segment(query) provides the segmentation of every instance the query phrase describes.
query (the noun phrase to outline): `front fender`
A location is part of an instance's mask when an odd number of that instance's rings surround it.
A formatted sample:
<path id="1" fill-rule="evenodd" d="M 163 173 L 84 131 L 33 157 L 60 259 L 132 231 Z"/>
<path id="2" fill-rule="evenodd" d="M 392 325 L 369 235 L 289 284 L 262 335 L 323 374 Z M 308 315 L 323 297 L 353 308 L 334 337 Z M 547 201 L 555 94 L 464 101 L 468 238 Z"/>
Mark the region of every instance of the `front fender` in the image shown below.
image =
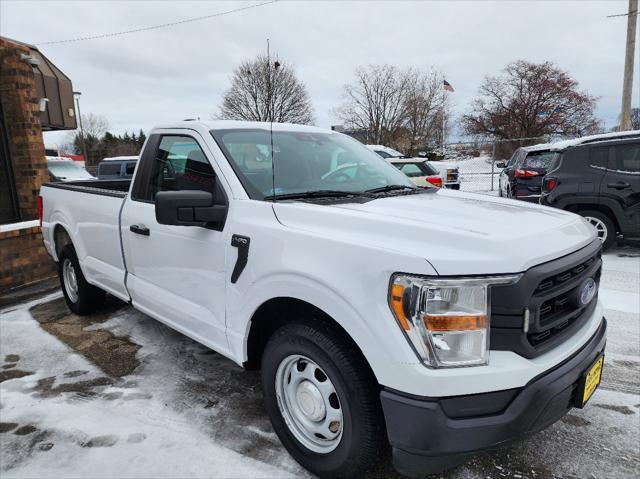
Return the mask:
<path id="1" fill-rule="evenodd" d="M 381 384 L 388 382 L 389 374 L 393 374 L 394 366 L 400 363 L 418 363 L 417 359 L 406 340 L 386 304 L 382 308 L 377 305 L 366 311 L 358 311 L 353 305 L 340 291 L 315 279 L 301 275 L 281 273 L 268 276 L 253 284 L 243 295 L 244 301 L 239 298 L 228 297 L 228 305 L 237 304 L 237 308 L 229 307 L 227 318 L 227 330 L 231 353 L 239 365 L 248 359 L 248 339 L 252 317 L 261 305 L 272 299 L 283 297 L 303 301 L 319 309 L 336 321 L 347 333 L 358 346 Z"/>

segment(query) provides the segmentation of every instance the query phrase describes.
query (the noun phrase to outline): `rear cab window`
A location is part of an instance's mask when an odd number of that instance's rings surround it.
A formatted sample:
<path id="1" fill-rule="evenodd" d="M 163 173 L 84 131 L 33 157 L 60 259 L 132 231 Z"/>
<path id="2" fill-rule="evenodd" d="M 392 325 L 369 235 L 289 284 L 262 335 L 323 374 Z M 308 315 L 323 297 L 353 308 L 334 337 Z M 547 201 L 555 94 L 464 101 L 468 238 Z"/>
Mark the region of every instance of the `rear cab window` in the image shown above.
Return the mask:
<path id="1" fill-rule="evenodd" d="M 115 162 L 111 163 L 109 162 L 104 162 L 99 165 L 99 175 L 119 175 L 121 168 L 121 162 Z"/>
<path id="2" fill-rule="evenodd" d="M 609 163 L 610 149 L 607 145 L 603 147 L 596 147 L 590 148 L 589 153 L 589 161 L 588 163 L 590 167 L 596 169 L 605 170 L 609 168 Z"/>
<path id="3" fill-rule="evenodd" d="M 522 165 L 523 168 L 537 168 L 549 170 L 555 163 L 558 158 L 559 154 L 557 152 L 549 151 L 534 151 L 527 154 Z"/>
<path id="4" fill-rule="evenodd" d="M 423 162 L 417 162 L 415 163 L 392 163 L 393 165 L 409 177 L 419 177 L 436 175 L 439 173 L 434 168 Z"/>
<path id="5" fill-rule="evenodd" d="M 617 173 L 626 174 L 640 174 L 640 143 L 618 145 L 613 147 L 614 153 L 614 168 Z"/>

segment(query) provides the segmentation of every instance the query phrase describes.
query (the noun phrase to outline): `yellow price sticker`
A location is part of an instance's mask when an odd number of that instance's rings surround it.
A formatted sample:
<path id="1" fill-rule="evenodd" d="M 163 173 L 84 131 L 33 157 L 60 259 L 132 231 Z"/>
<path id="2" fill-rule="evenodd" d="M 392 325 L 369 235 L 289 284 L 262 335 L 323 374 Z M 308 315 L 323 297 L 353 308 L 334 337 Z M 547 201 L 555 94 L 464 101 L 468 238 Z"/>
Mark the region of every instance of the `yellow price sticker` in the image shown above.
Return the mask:
<path id="1" fill-rule="evenodd" d="M 586 404 L 589 399 L 593 394 L 601 381 L 604 358 L 602 355 L 598 360 L 590 369 L 585 379 L 585 384 L 582 401 L 582 405 Z"/>

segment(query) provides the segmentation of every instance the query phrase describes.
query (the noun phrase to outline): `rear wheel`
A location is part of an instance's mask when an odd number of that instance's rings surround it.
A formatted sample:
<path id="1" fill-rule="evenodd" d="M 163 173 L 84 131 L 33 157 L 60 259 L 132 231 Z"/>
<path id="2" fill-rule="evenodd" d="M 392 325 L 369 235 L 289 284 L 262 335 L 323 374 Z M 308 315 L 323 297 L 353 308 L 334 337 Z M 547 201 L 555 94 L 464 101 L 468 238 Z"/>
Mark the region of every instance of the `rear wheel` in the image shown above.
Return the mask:
<path id="1" fill-rule="evenodd" d="M 75 250 L 72 245 L 69 244 L 63 247 L 59 255 L 58 271 L 62 289 L 67 305 L 72 312 L 79 315 L 88 315 L 98 310 L 103 306 L 106 296 L 104 291 L 88 283 L 83 275 Z"/>
<path id="2" fill-rule="evenodd" d="M 359 477 L 376 463 L 383 450 L 384 438 L 383 421 L 376 383 L 358 351 L 350 344 L 325 325 L 306 322 L 287 324 L 275 332 L 266 345 L 262 361 L 262 380 L 266 408 L 276 432 L 286 449 L 303 466 L 321 477 Z"/>
<path id="3" fill-rule="evenodd" d="M 583 210 L 578 213 L 590 222 L 595 228 L 599 239 L 603 245 L 604 250 L 605 249 L 609 248 L 615 241 L 616 232 L 614 223 L 609 217 L 609 216 L 599 211 L 593 210 Z"/>

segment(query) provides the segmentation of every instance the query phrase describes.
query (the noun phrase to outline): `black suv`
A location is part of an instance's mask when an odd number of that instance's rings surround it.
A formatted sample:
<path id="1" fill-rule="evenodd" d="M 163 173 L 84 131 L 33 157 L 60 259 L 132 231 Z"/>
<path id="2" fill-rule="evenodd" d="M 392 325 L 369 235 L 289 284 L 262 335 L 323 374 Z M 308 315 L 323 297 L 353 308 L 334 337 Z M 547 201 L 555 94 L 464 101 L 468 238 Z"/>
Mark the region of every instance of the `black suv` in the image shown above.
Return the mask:
<path id="1" fill-rule="evenodd" d="M 548 168 L 554 164 L 559 154 L 549 150 L 549 145 L 538 145 L 518 148 L 507 163 L 501 162 L 496 164 L 497 168 L 502 168 L 499 178 L 499 196 L 517 199 L 530 202 L 539 202 L 543 177 L 547 172 Z"/>
<path id="2" fill-rule="evenodd" d="M 559 153 L 558 158 L 549 169 L 543 181 L 541 204 L 575 212 L 585 217 L 594 225 L 605 249 L 613 244 L 618 234 L 631 238 L 640 238 L 640 130 L 612 135 L 594 136 L 557 144 L 551 146 Z"/>

